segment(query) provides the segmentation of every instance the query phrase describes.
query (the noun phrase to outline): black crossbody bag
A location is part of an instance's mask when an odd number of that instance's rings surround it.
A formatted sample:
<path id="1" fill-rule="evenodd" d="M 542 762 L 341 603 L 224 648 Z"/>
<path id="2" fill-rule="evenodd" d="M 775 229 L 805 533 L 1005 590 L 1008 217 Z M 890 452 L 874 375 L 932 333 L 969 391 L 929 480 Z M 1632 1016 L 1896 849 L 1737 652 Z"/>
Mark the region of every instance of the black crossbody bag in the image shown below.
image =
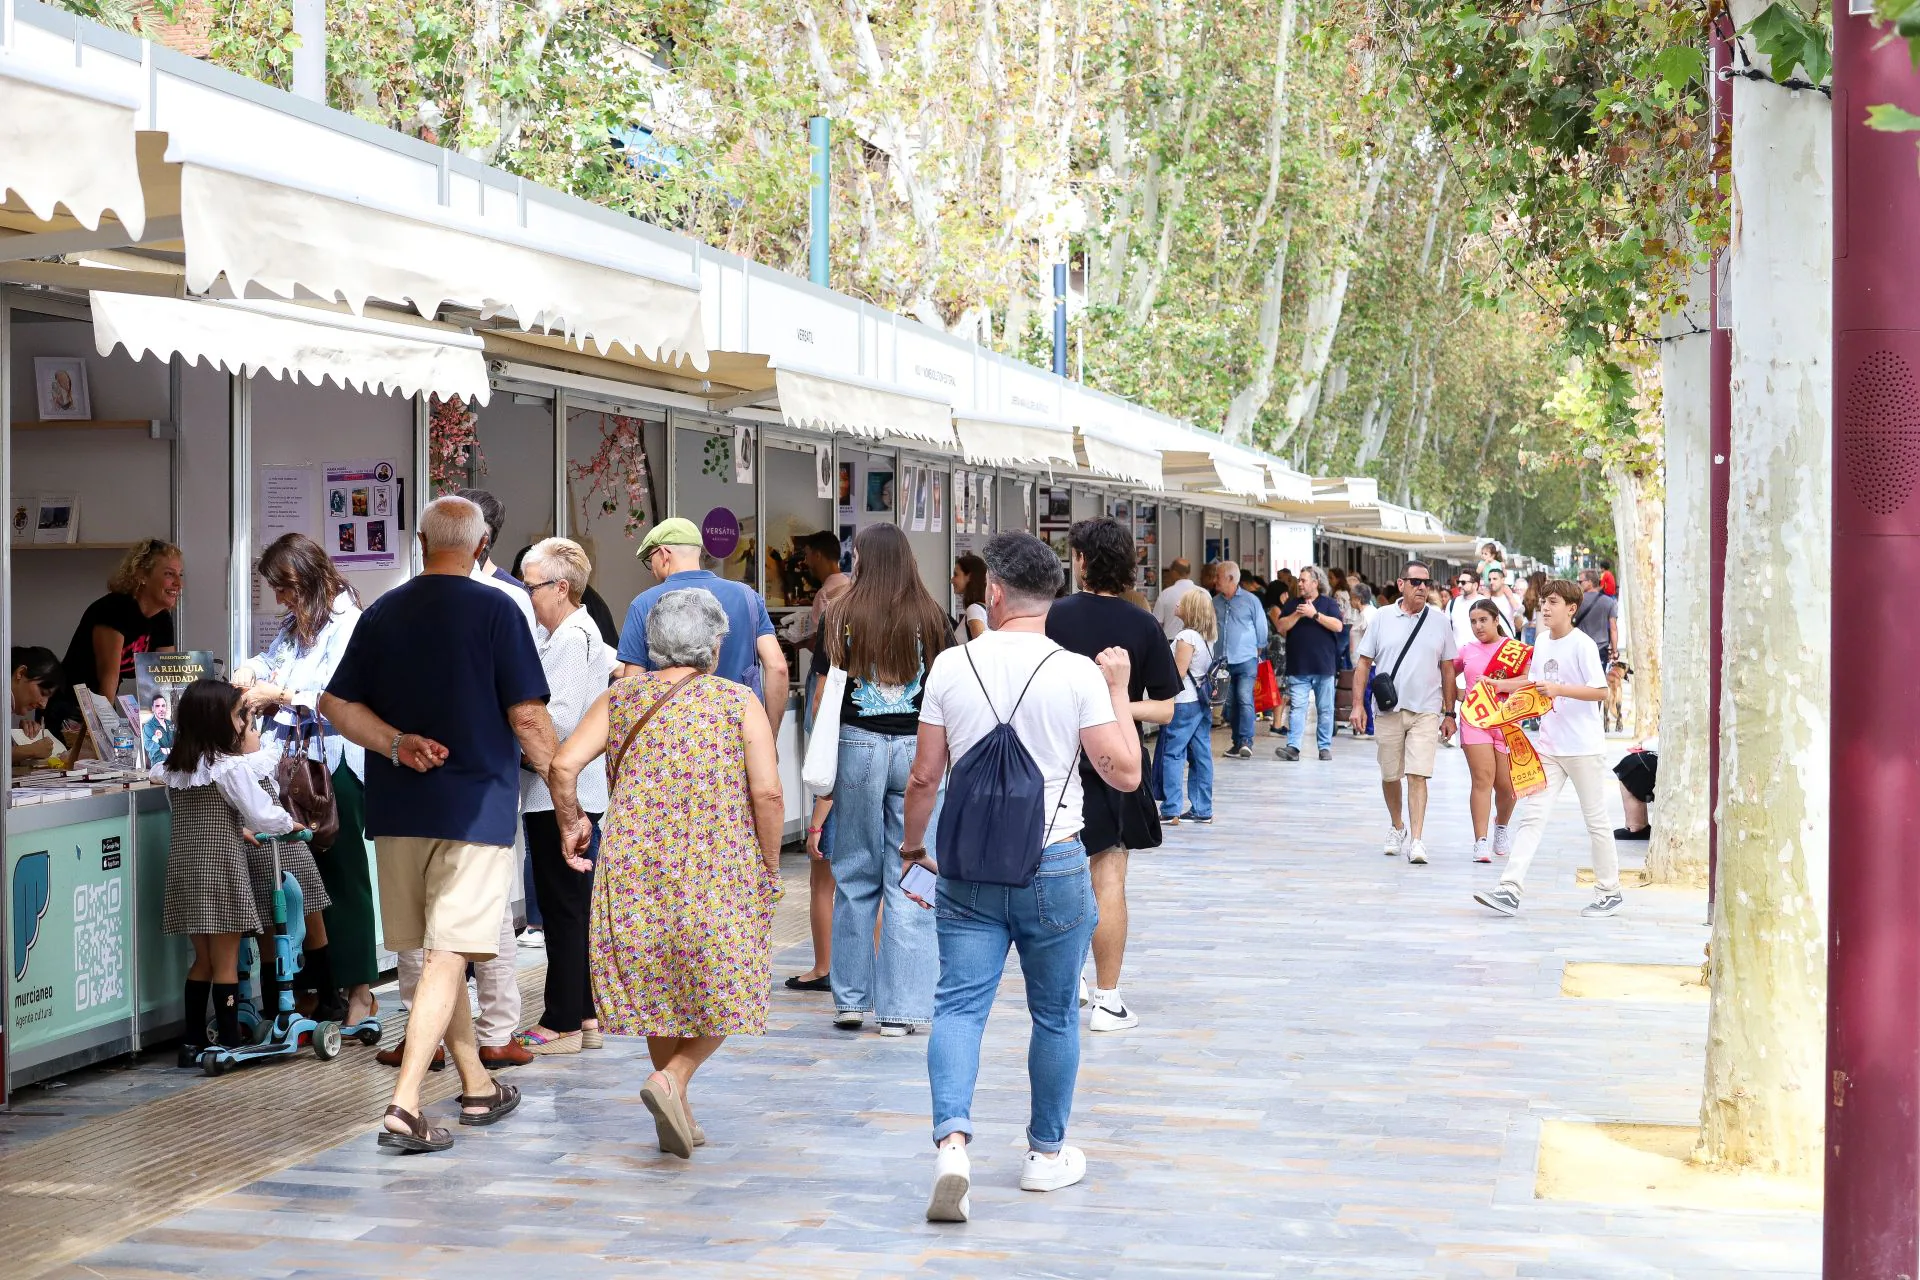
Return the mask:
<path id="1" fill-rule="evenodd" d="M 1394 681 L 1420 631 L 1432 610 L 1431 606 L 1423 606 L 1416 625 L 1389 672 L 1374 674 L 1369 682 L 1376 710 L 1383 712 L 1392 712 L 1398 708 L 1399 696 Z"/>

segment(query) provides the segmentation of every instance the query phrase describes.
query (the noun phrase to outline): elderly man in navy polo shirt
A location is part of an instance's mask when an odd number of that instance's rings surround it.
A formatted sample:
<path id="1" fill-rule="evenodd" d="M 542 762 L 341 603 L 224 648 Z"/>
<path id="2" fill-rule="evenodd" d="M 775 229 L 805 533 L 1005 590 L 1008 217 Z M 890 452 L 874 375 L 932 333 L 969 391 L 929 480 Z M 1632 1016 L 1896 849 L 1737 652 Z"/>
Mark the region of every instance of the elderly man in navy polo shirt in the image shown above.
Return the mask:
<path id="1" fill-rule="evenodd" d="M 646 645 L 646 621 L 654 603 L 667 592 L 693 586 L 706 591 L 717 599 L 728 618 L 730 628 L 722 643 L 715 674 L 753 689 L 761 699 L 777 735 L 783 718 L 789 691 L 788 666 L 763 599 L 747 585 L 722 578 L 701 566 L 702 539 L 693 522 L 676 516 L 658 523 L 644 538 L 637 555 L 659 582 L 634 598 L 624 620 L 617 652 L 617 678 L 653 668 Z"/>

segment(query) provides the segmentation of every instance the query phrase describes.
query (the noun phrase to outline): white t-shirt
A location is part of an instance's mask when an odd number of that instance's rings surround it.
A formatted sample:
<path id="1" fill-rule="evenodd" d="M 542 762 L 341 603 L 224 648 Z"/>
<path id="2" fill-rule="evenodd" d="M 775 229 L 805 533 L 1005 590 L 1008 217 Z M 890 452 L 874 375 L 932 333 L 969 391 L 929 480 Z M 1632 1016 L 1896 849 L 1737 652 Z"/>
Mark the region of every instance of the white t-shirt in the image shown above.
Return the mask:
<path id="1" fill-rule="evenodd" d="M 1450 601 L 1447 607 L 1447 614 L 1454 630 L 1456 647 L 1474 643 L 1470 617 L 1472 606 L 1485 596 L 1467 596 L 1463 595 Z"/>
<path id="2" fill-rule="evenodd" d="M 1177 666 L 1177 645 L 1183 641 L 1192 646 L 1192 652 L 1187 670 L 1187 674 L 1173 700 L 1176 704 L 1196 702 L 1198 698 L 1197 686 L 1212 665 L 1212 646 L 1197 632 L 1188 628 L 1179 631 L 1173 641 Z"/>
<path id="3" fill-rule="evenodd" d="M 1178 580 L 1163 590 L 1156 601 L 1153 612 L 1169 639 L 1175 638 L 1185 625 L 1177 618 L 1176 611 L 1180 600 L 1191 591 L 1199 589 L 1191 578 Z"/>
<path id="4" fill-rule="evenodd" d="M 1606 751 L 1601 703 L 1597 702 L 1557 697 L 1551 710 L 1541 718 L 1539 731 L 1532 736 L 1539 752 L 1557 756 L 1600 755 Z M 1559 640 L 1543 631 L 1537 635 L 1528 676 L 1531 680 L 1603 689 L 1608 686 L 1595 642 L 1583 633 L 1575 629 Z"/>
<path id="5" fill-rule="evenodd" d="M 959 624 L 955 630 L 955 640 L 958 645 L 967 643 L 972 639 L 970 623 L 976 619 L 984 629 L 991 629 L 988 614 L 984 605 L 978 603 L 966 606 Z"/>
<path id="6" fill-rule="evenodd" d="M 501 591 L 514 601 L 521 611 L 537 644 L 542 634 L 532 605 L 530 593 L 521 586 L 503 579 L 476 565 L 469 578 L 484 583 Z"/>
<path id="7" fill-rule="evenodd" d="M 1045 780 L 1049 843 L 1077 835 L 1082 825 L 1082 790 L 1077 761 L 1080 730 L 1113 722 L 1116 718 L 1105 679 L 1091 659 L 1065 650 L 1045 636 L 1027 632 L 989 631 L 963 647 L 938 654 L 926 680 L 920 716 L 921 723 L 944 726 L 950 760 L 956 761 L 1007 716 Z M 1043 658 L 1047 664 L 1028 688 L 1028 682 Z"/>

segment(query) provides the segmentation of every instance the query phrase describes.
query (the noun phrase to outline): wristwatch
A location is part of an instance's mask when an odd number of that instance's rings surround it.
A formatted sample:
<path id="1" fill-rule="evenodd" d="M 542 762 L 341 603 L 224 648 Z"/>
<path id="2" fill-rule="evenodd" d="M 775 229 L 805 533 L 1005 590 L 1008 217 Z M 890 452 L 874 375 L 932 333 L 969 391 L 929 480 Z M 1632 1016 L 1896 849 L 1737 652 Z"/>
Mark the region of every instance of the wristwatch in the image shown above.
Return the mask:
<path id="1" fill-rule="evenodd" d="M 900 847 L 899 854 L 904 858 L 911 858 L 921 856 L 925 856 L 927 852 L 926 846 L 923 844 L 917 847 L 909 848 L 905 846 Z"/>
<path id="2" fill-rule="evenodd" d="M 396 767 L 400 767 L 399 748 L 400 742 L 405 735 L 404 733 L 396 733 L 390 746 L 390 763 Z"/>

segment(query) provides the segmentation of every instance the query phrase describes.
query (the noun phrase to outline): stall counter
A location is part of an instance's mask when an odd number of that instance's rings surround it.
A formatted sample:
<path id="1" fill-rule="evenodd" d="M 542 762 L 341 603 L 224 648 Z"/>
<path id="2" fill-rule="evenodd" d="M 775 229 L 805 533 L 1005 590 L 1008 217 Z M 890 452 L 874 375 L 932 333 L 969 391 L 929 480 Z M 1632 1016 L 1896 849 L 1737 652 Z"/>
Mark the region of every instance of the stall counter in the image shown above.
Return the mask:
<path id="1" fill-rule="evenodd" d="M 5 878 L 8 996 L 5 1047 L 10 1088 L 136 1049 L 142 1037 L 179 1029 L 180 997 L 191 951 L 160 931 L 171 818 L 164 789 L 148 787 L 8 809 L 6 817 Z"/>

